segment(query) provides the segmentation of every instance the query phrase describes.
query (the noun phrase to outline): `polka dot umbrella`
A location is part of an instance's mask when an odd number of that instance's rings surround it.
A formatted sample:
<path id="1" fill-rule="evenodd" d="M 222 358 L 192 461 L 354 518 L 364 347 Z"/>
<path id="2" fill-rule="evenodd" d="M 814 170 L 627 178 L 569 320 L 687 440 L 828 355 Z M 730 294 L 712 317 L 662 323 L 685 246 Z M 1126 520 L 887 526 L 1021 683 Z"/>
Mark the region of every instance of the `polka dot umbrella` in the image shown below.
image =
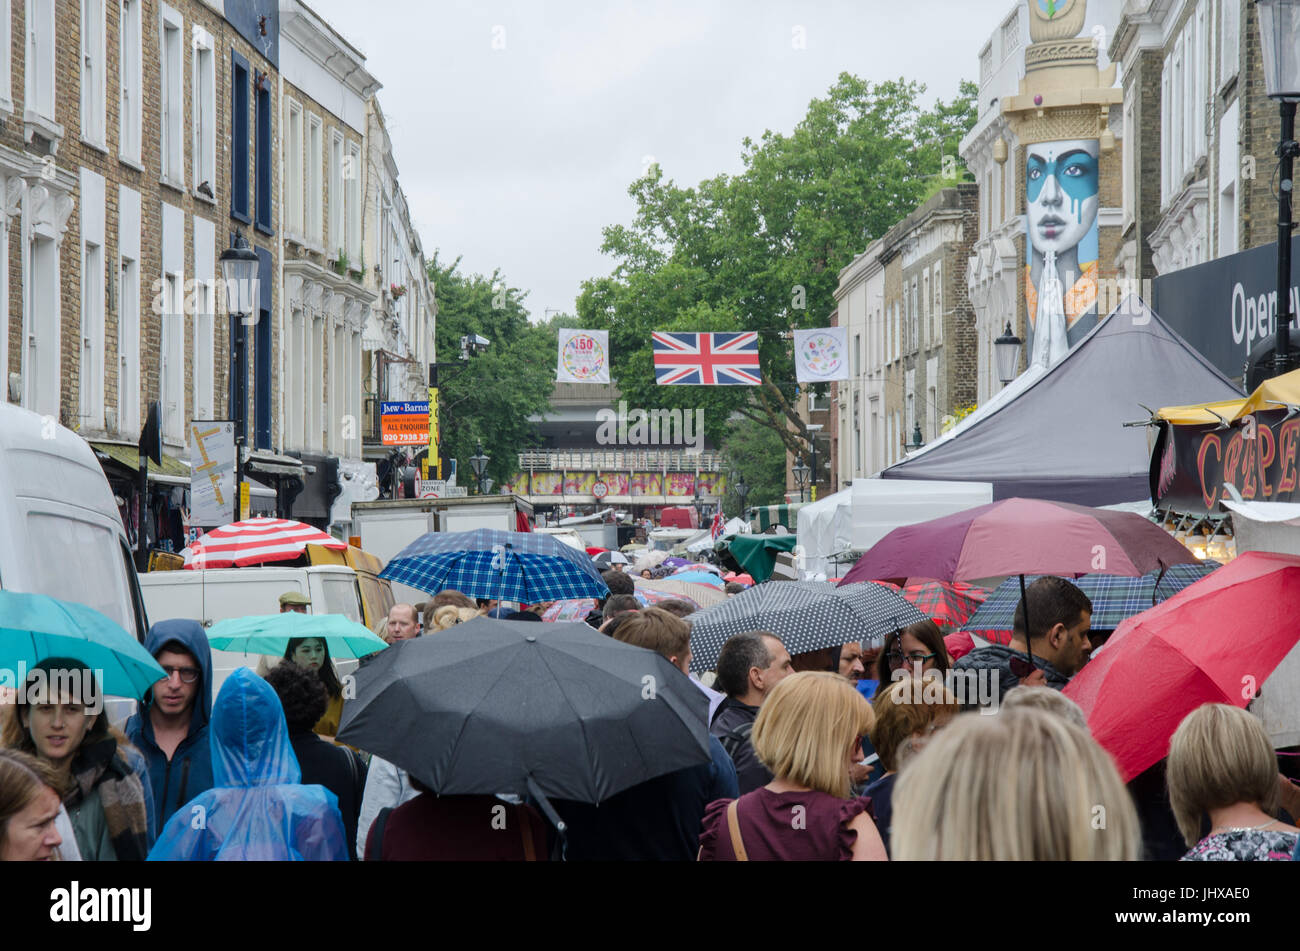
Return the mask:
<path id="1" fill-rule="evenodd" d="M 699 670 L 713 669 L 724 642 L 736 634 L 753 630 L 766 630 L 778 635 L 791 655 L 837 646 L 848 642 L 879 640 L 897 629 L 925 619 L 925 615 L 891 589 L 876 585 L 858 585 L 840 590 L 830 585 L 807 582 L 769 582 L 740 592 L 722 603 L 690 615 L 692 667 Z"/>

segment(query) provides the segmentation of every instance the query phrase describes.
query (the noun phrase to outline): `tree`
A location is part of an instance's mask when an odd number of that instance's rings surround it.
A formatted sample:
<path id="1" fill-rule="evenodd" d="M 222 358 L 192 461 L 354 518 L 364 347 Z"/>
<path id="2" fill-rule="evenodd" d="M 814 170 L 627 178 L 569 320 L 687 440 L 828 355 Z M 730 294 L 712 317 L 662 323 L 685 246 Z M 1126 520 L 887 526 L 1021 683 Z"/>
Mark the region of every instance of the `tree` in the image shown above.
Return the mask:
<path id="1" fill-rule="evenodd" d="M 868 244 L 917 206 L 945 171 L 959 170 L 954 145 L 974 122 L 976 87 L 963 82 L 957 98 L 926 111 L 919 104 L 925 87 L 902 79 L 873 85 L 844 72 L 823 98 L 813 100 L 806 115 L 789 135 L 766 131 L 758 142 L 744 140 L 744 172 L 735 176 L 720 175 L 689 189 L 676 186 L 656 164 L 628 188 L 638 205 L 633 223 L 604 228 L 602 251 L 615 259 L 612 274 L 584 282 L 576 307 L 585 326 L 610 330 L 618 388 L 634 406 L 705 408 L 706 430 L 714 441 L 722 440 L 729 420 L 738 415 L 771 430 L 790 452 L 805 453 L 811 437 L 795 409 L 797 392 L 790 355 L 790 330 L 825 325 L 840 271 Z M 756 387 L 659 387 L 654 382 L 651 332 L 757 330 L 763 385 Z M 946 168 L 943 155 L 955 156 Z"/>
<path id="2" fill-rule="evenodd" d="M 749 490 L 745 506 L 780 504 L 785 498 L 785 448 L 779 435 L 771 428 L 748 419 L 733 420 L 722 444 L 722 450 L 730 462 L 732 471 L 743 475 Z M 738 498 L 733 492 L 726 509 L 740 515 Z"/>
<path id="3" fill-rule="evenodd" d="M 437 355 L 440 362 L 453 362 L 460 353 L 460 337 L 474 332 L 490 340 L 487 352 L 471 357 L 464 370 L 440 373 L 439 420 L 443 456 L 459 460 L 461 483 L 474 479 L 468 462 L 480 440 L 490 459 L 485 475 L 499 484 L 508 480 L 517 470 L 517 452 L 539 444 L 538 432 L 528 417 L 545 413 L 553 387 L 556 334 L 552 325 L 533 326 L 523 305 L 526 293 L 508 285 L 498 268 L 488 277 L 459 273 L 460 257 L 447 266 L 436 253 L 428 265 L 428 277 L 434 285 L 438 309 L 436 328 Z"/>

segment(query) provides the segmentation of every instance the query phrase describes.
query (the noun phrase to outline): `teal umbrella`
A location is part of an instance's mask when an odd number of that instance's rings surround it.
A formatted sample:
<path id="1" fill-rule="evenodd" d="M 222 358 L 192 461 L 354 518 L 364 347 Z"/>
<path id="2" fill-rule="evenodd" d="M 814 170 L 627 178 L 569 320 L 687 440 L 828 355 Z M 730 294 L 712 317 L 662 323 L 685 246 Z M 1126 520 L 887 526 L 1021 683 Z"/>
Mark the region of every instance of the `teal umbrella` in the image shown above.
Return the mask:
<path id="1" fill-rule="evenodd" d="M 227 619 L 216 623 L 208 632 L 210 646 L 215 649 L 238 652 L 283 655 L 291 638 L 319 638 L 325 641 L 327 651 L 332 658 L 360 658 L 377 652 L 389 645 L 363 625 L 338 614 L 315 615 L 287 612 L 280 614 Z"/>
<path id="2" fill-rule="evenodd" d="M 153 684 L 166 676 L 162 668 L 134 637 L 108 617 L 82 604 L 42 595 L 0 590 L 0 669 L 0 685 L 18 687 L 25 678 L 27 669 L 47 658 L 62 657 L 81 661 L 95 672 L 106 694 L 140 699 Z M 6 684 L 9 675 L 17 678 Z"/>

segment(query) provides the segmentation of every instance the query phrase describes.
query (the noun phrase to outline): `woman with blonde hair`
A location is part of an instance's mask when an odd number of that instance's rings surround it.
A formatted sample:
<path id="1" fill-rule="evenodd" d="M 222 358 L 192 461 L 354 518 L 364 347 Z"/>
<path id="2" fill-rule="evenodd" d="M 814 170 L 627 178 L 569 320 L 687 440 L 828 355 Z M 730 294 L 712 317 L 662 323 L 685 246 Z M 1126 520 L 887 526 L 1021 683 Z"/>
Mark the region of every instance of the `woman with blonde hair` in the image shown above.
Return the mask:
<path id="1" fill-rule="evenodd" d="M 448 630 L 452 627 L 480 616 L 476 609 L 451 605 L 445 605 L 435 609 L 432 616 L 433 620 L 431 631 L 435 632 Z"/>
<path id="2" fill-rule="evenodd" d="M 991 716 L 966 714 L 949 723 L 907 767 L 896 785 L 891 833 L 892 857 L 898 860 L 1025 861 L 1097 860 L 1134 861 L 1140 857 L 1140 831 L 1134 806 L 1109 755 L 1083 730 L 1059 716 L 1035 709 L 1018 709 Z"/>
<path id="3" fill-rule="evenodd" d="M 765 698 L 751 733 L 751 743 L 760 761 L 773 773 L 773 781 L 734 800 L 720 799 L 708 805 L 702 823 L 699 857 L 700 861 L 790 860 L 883 860 L 888 859 L 868 810 L 867 798 L 850 798 L 850 766 L 862 758 L 861 737 L 870 731 L 874 718 L 869 703 L 845 678 L 830 672 L 800 672 L 785 677 Z"/>
<path id="4" fill-rule="evenodd" d="M 0 861 L 31 861 L 58 860 L 63 839 L 57 828 L 61 807 L 58 776 L 52 767 L 38 758 L 16 750 L 0 749 Z"/>
<path id="5" fill-rule="evenodd" d="M 1252 713 L 1227 704 L 1206 704 L 1187 714 L 1171 738 L 1167 766 L 1167 779 L 1171 808 L 1189 850 L 1182 860 L 1207 861 L 1251 861 L 1290 860 L 1300 835 L 1300 830 L 1275 818 L 1279 807 L 1279 777 L 1276 756 L 1264 727 Z M 1210 833 L 1201 838 L 1202 817 L 1209 815 Z"/>

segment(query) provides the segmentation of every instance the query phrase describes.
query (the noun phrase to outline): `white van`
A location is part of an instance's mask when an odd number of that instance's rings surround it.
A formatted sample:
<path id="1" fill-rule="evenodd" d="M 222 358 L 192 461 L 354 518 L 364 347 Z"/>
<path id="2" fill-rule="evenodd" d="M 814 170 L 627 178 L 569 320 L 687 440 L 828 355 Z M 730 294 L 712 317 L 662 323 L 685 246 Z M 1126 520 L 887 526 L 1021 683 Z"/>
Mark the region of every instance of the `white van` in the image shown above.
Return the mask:
<path id="1" fill-rule="evenodd" d="M 176 618 L 199 620 L 206 627 L 228 618 L 279 613 L 279 597 L 290 590 L 306 595 L 311 601 L 308 614 L 339 614 L 364 625 L 357 575 L 351 567 L 329 565 L 306 567 L 278 567 L 268 566 L 222 569 L 155 571 L 140 575 L 140 586 L 150 619 L 154 622 Z M 256 668 L 262 655 L 213 650 L 213 697 L 230 672 L 239 667 Z M 357 665 L 353 659 L 334 660 L 341 676 L 349 672 Z"/>
<path id="2" fill-rule="evenodd" d="M 0 403 L 0 589 L 42 594 L 87 605 L 114 620 L 143 643 L 149 623 L 129 546 L 111 488 L 92 449 L 81 437 L 52 419 L 9 404 Z"/>

